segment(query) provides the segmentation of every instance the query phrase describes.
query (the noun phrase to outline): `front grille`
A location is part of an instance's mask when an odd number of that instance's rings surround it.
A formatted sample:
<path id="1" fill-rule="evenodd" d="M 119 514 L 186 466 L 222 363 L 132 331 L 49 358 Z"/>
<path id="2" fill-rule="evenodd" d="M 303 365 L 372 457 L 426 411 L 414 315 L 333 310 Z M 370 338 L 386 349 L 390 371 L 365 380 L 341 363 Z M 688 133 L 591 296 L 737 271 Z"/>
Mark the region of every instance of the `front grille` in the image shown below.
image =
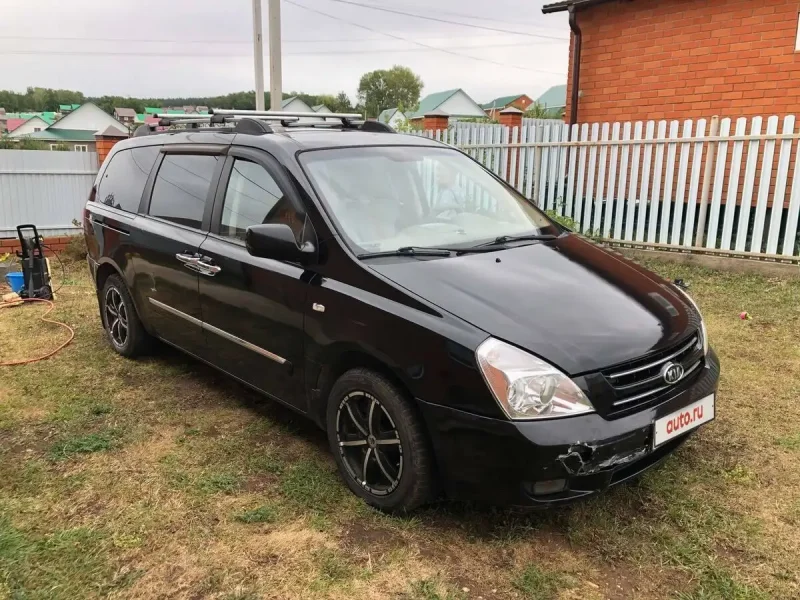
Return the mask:
<path id="1" fill-rule="evenodd" d="M 603 375 L 613 389 L 615 398 L 611 410 L 627 410 L 654 402 L 663 393 L 681 384 L 697 373 L 703 362 L 702 342 L 699 332 L 670 348 L 658 352 L 603 371 Z M 683 366 L 683 376 L 677 381 L 667 384 L 662 375 L 662 369 L 668 362 Z"/>

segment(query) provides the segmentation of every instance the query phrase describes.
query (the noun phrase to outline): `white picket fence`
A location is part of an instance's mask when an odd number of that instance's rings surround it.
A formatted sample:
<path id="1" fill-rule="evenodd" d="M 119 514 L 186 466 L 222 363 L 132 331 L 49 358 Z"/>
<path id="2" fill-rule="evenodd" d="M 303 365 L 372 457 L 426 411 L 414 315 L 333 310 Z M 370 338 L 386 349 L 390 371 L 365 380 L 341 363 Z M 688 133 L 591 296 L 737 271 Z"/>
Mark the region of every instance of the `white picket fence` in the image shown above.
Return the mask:
<path id="1" fill-rule="evenodd" d="M 417 132 L 460 148 L 500 176 L 541 207 L 574 220 L 579 231 L 612 240 L 710 249 L 774 257 L 800 256 L 797 231 L 800 212 L 800 156 L 795 116 L 789 115 L 780 123 L 779 116 L 724 119 L 569 125 L 558 122 L 526 122 L 518 128 L 472 123 L 459 123 L 445 131 Z"/>

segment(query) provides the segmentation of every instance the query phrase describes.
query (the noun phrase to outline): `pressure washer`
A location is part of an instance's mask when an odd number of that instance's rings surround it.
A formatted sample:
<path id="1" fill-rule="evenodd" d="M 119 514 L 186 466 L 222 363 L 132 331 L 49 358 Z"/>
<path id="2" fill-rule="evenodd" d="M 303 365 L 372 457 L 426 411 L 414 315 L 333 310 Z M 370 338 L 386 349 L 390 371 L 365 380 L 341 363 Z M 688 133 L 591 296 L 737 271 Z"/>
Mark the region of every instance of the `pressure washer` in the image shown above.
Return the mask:
<path id="1" fill-rule="evenodd" d="M 23 287 L 18 293 L 21 298 L 34 298 L 52 300 L 53 295 L 49 262 L 44 253 L 40 237 L 36 226 L 32 224 L 24 224 L 16 227 L 21 249 L 16 254 L 21 262 L 23 278 Z"/>

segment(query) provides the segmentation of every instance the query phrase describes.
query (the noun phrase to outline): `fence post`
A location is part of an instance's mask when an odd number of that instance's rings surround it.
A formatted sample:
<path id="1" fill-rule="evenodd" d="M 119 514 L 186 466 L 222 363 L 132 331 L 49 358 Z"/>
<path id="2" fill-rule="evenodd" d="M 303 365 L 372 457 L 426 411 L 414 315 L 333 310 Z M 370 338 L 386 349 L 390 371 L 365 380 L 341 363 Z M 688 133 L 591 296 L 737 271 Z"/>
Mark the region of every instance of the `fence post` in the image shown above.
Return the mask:
<path id="1" fill-rule="evenodd" d="M 704 237 L 708 205 L 708 199 L 710 192 L 712 175 L 716 153 L 717 141 L 710 141 L 708 145 L 704 168 L 703 183 L 697 217 L 697 227 L 694 244 L 695 247 L 702 247 L 704 242 Z M 709 136 L 713 138 L 717 137 L 719 133 L 719 125 L 720 119 L 718 115 L 713 115 L 711 120 Z"/>
<path id="2" fill-rule="evenodd" d="M 541 166 L 541 162 L 542 150 L 541 146 L 535 146 L 533 154 L 533 164 L 531 176 L 532 176 L 532 190 L 530 198 L 538 205 L 538 201 L 536 199 L 538 198 L 539 178 L 539 174 Z M 544 128 L 541 124 L 534 127 L 534 133 L 533 140 L 528 140 L 537 143 L 542 141 Z"/>

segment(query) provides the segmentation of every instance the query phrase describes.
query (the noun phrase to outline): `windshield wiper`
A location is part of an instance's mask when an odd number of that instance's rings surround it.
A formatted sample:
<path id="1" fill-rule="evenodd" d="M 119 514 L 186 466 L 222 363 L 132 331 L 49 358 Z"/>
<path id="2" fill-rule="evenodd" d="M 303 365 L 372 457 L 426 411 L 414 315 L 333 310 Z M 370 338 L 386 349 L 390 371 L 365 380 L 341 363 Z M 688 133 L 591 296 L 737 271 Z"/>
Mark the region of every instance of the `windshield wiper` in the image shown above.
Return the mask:
<path id="1" fill-rule="evenodd" d="M 484 244 L 484 246 L 487 246 L 503 244 L 510 242 L 521 241 L 547 241 L 556 239 L 560 237 L 552 234 L 528 234 L 526 235 L 515 235 L 517 236 L 506 235 L 500 236 L 494 239 L 494 241 Z"/>
<path id="2" fill-rule="evenodd" d="M 395 256 L 439 256 L 443 257 L 451 255 L 452 250 L 441 248 L 413 246 L 401 247 L 395 250 L 377 252 L 373 252 L 358 254 L 357 258 L 362 259 L 369 258 Z"/>

